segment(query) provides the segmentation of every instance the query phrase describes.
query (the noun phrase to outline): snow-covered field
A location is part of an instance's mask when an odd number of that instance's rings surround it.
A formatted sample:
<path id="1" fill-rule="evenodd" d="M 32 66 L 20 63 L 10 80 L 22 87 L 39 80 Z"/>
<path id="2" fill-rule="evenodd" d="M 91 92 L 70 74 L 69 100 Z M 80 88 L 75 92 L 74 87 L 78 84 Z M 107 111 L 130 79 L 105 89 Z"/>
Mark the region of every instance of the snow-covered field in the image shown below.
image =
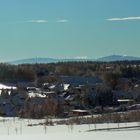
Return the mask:
<path id="1" fill-rule="evenodd" d="M 97 124 L 96 126 L 94 125 L 77 125 L 69 126 L 65 125 L 47 126 L 40 125 L 34 126 L 26 126 L 30 124 L 34 124 L 42 123 L 45 121 L 43 120 L 30 120 L 26 119 L 10 118 L 5 118 L 1 117 L 0 120 L 0 140 L 40 140 L 47 140 L 45 139 L 52 140 L 60 140 L 58 139 L 65 140 L 79 140 L 77 139 L 84 140 L 110 140 L 133 140 L 131 139 L 138 140 L 140 137 L 140 131 L 138 128 L 132 129 L 117 130 L 103 131 L 97 131 L 85 132 L 88 130 L 96 129 L 103 128 L 118 127 L 118 124 Z M 119 127 L 132 126 L 137 126 L 140 124 L 138 123 L 122 123 L 124 124 L 119 124 Z"/>

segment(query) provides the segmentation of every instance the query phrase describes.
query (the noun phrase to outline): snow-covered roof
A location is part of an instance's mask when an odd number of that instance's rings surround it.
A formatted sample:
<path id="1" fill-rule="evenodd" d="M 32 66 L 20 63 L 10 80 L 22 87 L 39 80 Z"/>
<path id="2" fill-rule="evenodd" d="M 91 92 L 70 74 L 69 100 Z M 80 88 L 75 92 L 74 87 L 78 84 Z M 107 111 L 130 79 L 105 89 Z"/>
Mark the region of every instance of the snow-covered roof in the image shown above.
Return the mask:
<path id="1" fill-rule="evenodd" d="M 131 99 L 119 99 L 116 101 L 121 102 L 133 102 L 135 100 Z"/>
<path id="2" fill-rule="evenodd" d="M 54 89 L 56 86 L 57 85 L 53 85 L 49 86 L 50 89 Z"/>
<path id="3" fill-rule="evenodd" d="M 72 112 L 78 112 L 83 113 L 90 112 L 87 110 L 82 110 L 78 109 L 76 110 L 72 110 Z"/>
<path id="4" fill-rule="evenodd" d="M 69 100 L 70 101 L 74 100 L 74 96 L 72 95 L 68 95 L 65 99 L 65 100 Z"/>
<path id="5" fill-rule="evenodd" d="M 46 95 L 51 94 L 55 94 L 57 92 L 51 91 L 47 91 L 49 92 L 45 92 Z"/>
<path id="6" fill-rule="evenodd" d="M 68 91 L 68 89 L 70 85 L 71 84 L 65 84 L 63 85 L 64 87 L 65 92 L 67 89 Z"/>
<path id="7" fill-rule="evenodd" d="M 18 87 L 13 86 L 9 86 L 2 84 L 0 84 L 0 89 L 16 89 Z"/>
<path id="8" fill-rule="evenodd" d="M 47 96 L 45 95 L 44 95 L 32 92 L 29 92 L 28 95 L 30 98 L 36 97 L 45 98 Z"/>
<path id="9" fill-rule="evenodd" d="M 140 86 L 138 85 L 137 83 L 134 87 L 136 88 Z"/>

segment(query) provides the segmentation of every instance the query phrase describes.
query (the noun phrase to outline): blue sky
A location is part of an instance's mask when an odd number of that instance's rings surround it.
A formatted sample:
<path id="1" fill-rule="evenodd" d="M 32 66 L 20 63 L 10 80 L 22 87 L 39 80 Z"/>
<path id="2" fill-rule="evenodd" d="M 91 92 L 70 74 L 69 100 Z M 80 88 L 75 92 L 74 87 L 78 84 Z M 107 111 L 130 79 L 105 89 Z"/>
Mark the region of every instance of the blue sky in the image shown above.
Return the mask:
<path id="1" fill-rule="evenodd" d="M 0 61 L 14 60 L 23 58 L 42 57 L 66 58 L 81 57 L 96 58 L 113 54 L 129 55 L 134 56 L 139 56 L 140 52 L 140 0 L 0 0 Z"/>

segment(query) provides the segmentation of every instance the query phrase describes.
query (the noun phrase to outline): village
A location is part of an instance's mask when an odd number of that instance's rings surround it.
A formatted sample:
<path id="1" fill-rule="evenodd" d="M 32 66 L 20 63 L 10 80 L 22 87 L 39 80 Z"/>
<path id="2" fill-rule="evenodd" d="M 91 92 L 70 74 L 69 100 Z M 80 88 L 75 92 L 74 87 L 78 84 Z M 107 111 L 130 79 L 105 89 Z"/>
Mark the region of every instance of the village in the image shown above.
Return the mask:
<path id="1" fill-rule="evenodd" d="M 122 112 L 126 112 L 132 110 L 140 110 L 140 85 L 136 83 L 133 87 L 133 91 L 129 89 L 129 82 L 127 79 L 123 79 L 123 83 L 129 90 L 125 91 L 117 90 L 110 90 L 104 83 L 100 78 L 94 77 L 63 76 L 63 83 L 43 83 L 40 88 L 33 86 L 29 86 L 32 84 L 21 84 L 17 86 L 7 86 L 3 84 L 0 84 L 0 116 L 10 117 L 33 118 L 37 119 L 44 118 L 48 116 L 59 118 L 65 118 L 74 116 L 78 116 L 93 115 L 105 113 Z"/>

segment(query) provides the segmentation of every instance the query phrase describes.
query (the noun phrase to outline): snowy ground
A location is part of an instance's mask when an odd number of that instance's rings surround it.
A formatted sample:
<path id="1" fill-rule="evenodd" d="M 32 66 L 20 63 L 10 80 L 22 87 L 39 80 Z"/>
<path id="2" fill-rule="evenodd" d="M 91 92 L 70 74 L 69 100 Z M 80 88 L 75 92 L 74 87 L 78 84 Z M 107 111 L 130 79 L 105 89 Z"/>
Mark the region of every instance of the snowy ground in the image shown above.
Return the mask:
<path id="1" fill-rule="evenodd" d="M 44 140 L 48 139 L 49 140 L 60 140 L 58 139 L 65 140 L 63 139 L 72 140 L 79 140 L 77 139 L 84 140 L 92 140 L 96 139 L 101 140 L 126 140 L 131 140 L 133 139 L 138 140 L 140 137 L 140 132 L 139 128 L 133 129 L 116 130 L 104 131 L 99 131 L 85 132 L 88 130 L 96 129 L 103 128 L 118 127 L 118 124 L 97 124 L 96 126 L 94 125 L 77 125 L 69 126 L 65 125 L 49 126 L 46 127 L 42 125 L 32 126 L 26 126 L 29 124 L 35 124 L 42 123 L 45 121 L 43 120 L 32 120 L 13 118 L 2 118 L 1 116 L 0 121 L 0 140 L 33 140 L 31 139 L 36 140 L 41 139 L 39 140 Z M 138 123 L 122 123 L 124 124 L 119 124 L 119 127 L 130 126 L 137 126 L 140 124 Z"/>

